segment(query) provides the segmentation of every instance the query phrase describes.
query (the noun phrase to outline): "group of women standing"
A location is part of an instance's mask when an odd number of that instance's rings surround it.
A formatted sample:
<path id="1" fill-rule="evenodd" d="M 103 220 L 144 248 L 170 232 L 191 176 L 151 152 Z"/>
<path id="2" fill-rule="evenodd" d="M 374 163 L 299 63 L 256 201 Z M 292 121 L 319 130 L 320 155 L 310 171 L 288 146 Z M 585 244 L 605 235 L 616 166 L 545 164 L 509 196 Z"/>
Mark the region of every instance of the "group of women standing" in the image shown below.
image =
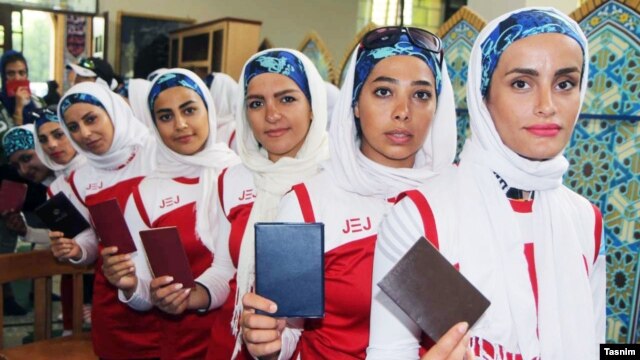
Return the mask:
<path id="1" fill-rule="evenodd" d="M 485 359 L 595 359 L 604 331 L 604 266 L 600 239 L 601 217 L 596 208 L 560 184 L 568 163 L 561 153 L 568 143 L 587 87 L 588 51 L 585 37 L 576 23 L 552 8 L 518 10 L 492 21 L 481 33 L 471 54 L 468 89 L 472 136 L 465 145 L 459 166 L 453 166 L 456 146 L 455 102 L 440 39 L 423 29 L 387 26 L 368 33 L 353 53 L 350 67 L 332 114 L 327 113 L 326 86 L 309 58 L 292 49 L 270 49 L 252 56 L 243 67 L 233 105 L 234 131 L 224 122 L 225 141 L 216 136 L 221 127 L 209 86 L 188 70 L 168 69 L 157 74 L 135 107 L 100 84 L 77 84 L 64 95 L 57 110 L 61 121 L 54 124 L 71 140 L 74 172 L 61 174 L 51 192 L 64 191 L 86 215 L 86 207 L 116 197 L 139 251 L 120 255 L 114 247 L 103 247 L 91 228 L 71 240 L 56 232 L 51 233 L 53 255 L 77 263 L 96 262 L 92 330 L 95 351 L 100 358 L 225 359 L 233 358 L 314 359 L 458 359 L 475 357 Z M 423 340 L 419 327 L 379 290 L 376 284 L 420 236 L 426 236 L 492 303 L 477 325 L 457 324 L 435 346 Z M 277 319 L 254 311 L 275 312 L 278 304 L 254 294 L 254 223 L 267 221 L 322 222 L 325 227 L 325 317 L 321 319 Z M 148 267 L 138 231 L 176 225 L 197 284 L 187 290 L 167 276 L 154 278 Z M 39 154 L 45 158 L 52 156 L 43 142 Z M 237 156 L 229 147 L 233 141 Z"/>

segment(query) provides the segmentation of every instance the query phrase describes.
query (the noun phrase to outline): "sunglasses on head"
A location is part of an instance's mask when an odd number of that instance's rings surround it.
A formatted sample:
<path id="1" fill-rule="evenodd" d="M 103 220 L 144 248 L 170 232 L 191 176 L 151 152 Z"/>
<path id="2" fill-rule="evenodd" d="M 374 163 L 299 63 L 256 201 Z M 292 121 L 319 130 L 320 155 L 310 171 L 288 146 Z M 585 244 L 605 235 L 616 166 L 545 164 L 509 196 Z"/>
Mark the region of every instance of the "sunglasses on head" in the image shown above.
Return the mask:
<path id="1" fill-rule="evenodd" d="M 388 46 L 393 46 L 399 39 L 402 34 L 406 34 L 412 44 L 417 47 L 439 55 L 439 66 L 441 66 L 443 54 L 442 41 L 438 36 L 426 30 L 414 27 L 392 26 L 388 26 L 372 30 L 363 36 L 362 45 L 363 49 L 371 50 Z"/>

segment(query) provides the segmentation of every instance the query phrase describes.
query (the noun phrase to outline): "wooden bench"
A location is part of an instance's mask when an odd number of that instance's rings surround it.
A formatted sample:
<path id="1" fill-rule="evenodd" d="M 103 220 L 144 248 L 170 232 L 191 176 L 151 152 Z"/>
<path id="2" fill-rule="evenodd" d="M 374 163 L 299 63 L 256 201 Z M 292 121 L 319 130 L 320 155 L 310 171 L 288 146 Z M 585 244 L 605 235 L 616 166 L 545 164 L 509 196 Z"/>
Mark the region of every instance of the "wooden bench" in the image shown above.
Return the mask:
<path id="1" fill-rule="evenodd" d="M 0 255 L 0 285 L 17 280 L 34 279 L 34 343 L 22 345 L 7 349 L 3 349 L 4 316 L 0 312 L 0 359 L 12 360 L 25 359 L 33 360 L 58 358 L 71 360 L 78 359 L 97 359 L 93 351 L 90 334 L 82 332 L 83 318 L 82 314 L 83 300 L 83 273 L 91 271 L 91 267 L 77 267 L 67 263 L 58 262 L 52 255 L 49 250 L 36 250 L 30 252 Z M 70 274 L 73 279 L 73 324 L 72 335 L 58 338 L 51 339 L 52 317 L 51 297 L 52 291 L 52 275 Z M 2 286 L 0 286 L 0 309 L 3 308 Z"/>

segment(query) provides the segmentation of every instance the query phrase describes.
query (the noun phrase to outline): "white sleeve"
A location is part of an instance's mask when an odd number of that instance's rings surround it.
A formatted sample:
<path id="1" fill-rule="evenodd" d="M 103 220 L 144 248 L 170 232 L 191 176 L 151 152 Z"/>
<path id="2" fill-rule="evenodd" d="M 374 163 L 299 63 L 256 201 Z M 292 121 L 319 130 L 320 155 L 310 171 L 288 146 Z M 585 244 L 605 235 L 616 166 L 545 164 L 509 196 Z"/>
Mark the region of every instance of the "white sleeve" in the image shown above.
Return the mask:
<path id="1" fill-rule="evenodd" d="M 595 262 L 593 268 L 590 278 L 595 315 L 596 335 L 597 342 L 601 344 L 605 343 L 606 329 L 606 255 L 604 237 L 602 235 L 600 250 Z"/>
<path id="2" fill-rule="evenodd" d="M 51 242 L 49 236 L 48 237 L 49 230 L 45 228 L 34 228 L 28 225 L 26 227 L 26 233 L 23 239 L 27 242 L 44 245 L 49 246 Z M 24 220 L 24 215 L 23 218 Z M 25 223 L 26 225 L 26 220 Z"/>
<path id="3" fill-rule="evenodd" d="M 98 241 L 97 236 L 93 228 L 89 227 L 73 238 L 80 248 L 81 252 L 81 258 L 78 260 L 74 260 L 70 259 L 70 262 L 76 265 L 86 265 L 93 264 L 97 258 L 98 254 Z"/>
<path id="4" fill-rule="evenodd" d="M 226 300 L 230 292 L 229 282 L 233 277 L 236 270 L 233 264 L 229 250 L 229 239 L 231 226 L 220 204 L 220 199 L 217 199 L 218 234 L 214 240 L 214 260 L 211 266 L 202 273 L 195 281 L 203 286 L 208 292 L 210 300 L 208 310 L 220 307 Z"/>
<path id="5" fill-rule="evenodd" d="M 93 264 L 97 258 L 98 254 L 98 237 L 94 230 L 91 226 L 73 238 L 81 250 L 81 258 L 76 261 L 70 259 L 70 263 L 78 265 L 86 265 Z M 74 193 L 70 191 L 67 196 L 71 202 L 76 208 L 80 214 L 84 216 L 88 223 L 91 223 L 89 212 L 87 208 Z"/>
<path id="6" fill-rule="evenodd" d="M 374 257 L 372 281 L 372 299 L 370 321 L 370 337 L 367 352 L 367 359 L 419 359 L 421 329 L 385 294 L 381 291 L 377 284 L 409 249 L 415 242 L 408 239 L 418 239 L 424 232 L 421 217 L 416 206 L 409 198 L 406 198 L 393 207 L 381 225 L 378 234 Z"/>
<path id="7" fill-rule="evenodd" d="M 130 307 L 139 311 L 145 311 L 151 309 L 153 306 L 150 293 L 150 283 L 153 278 L 146 257 L 146 253 L 139 234 L 140 231 L 149 229 L 142 218 L 136 205 L 133 196 L 130 196 L 125 207 L 124 216 L 128 227 L 137 250 L 136 252 L 131 254 L 135 269 L 136 275 L 138 280 L 136 289 L 131 298 L 126 299 L 122 290 L 118 290 L 118 297 L 121 302 L 125 303 Z"/>

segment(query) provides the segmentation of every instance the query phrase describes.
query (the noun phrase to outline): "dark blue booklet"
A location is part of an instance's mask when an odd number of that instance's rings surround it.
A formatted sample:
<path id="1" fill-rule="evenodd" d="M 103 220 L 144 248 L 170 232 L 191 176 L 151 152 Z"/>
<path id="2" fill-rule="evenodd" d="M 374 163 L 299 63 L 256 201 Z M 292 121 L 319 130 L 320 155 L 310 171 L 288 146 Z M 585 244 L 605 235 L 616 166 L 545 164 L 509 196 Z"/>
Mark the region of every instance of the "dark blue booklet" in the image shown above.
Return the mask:
<path id="1" fill-rule="evenodd" d="M 273 301 L 279 306 L 275 314 L 260 313 L 276 317 L 320 318 L 324 316 L 324 223 L 255 223 L 255 289 L 257 294 Z"/>
<path id="2" fill-rule="evenodd" d="M 41 219 L 50 230 L 63 232 L 65 238 L 73 238 L 90 226 L 86 219 L 80 213 L 63 192 L 59 192 L 37 208 L 35 210 L 36 215 Z"/>

